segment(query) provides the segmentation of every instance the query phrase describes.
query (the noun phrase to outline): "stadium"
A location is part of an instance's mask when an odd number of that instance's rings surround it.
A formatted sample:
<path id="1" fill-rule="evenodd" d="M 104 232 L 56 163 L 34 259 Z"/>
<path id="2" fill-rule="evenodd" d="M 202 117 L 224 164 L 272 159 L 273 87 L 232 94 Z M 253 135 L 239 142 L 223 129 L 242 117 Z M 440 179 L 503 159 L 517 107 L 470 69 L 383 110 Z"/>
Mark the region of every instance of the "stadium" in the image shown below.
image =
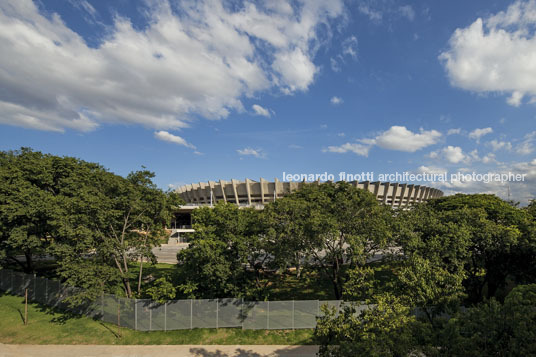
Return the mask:
<path id="1" fill-rule="evenodd" d="M 178 209 L 171 227 L 172 233 L 169 243 L 177 243 L 182 242 L 181 233 L 193 232 L 191 224 L 191 212 L 198 207 L 213 205 L 220 201 L 233 203 L 245 207 L 253 207 L 261 210 L 264 205 L 283 197 L 298 189 L 303 184 L 323 183 L 318 181 L 312 182 L 282 182 L 276 178 L 272 181 L 268 181 L 261 178 L 258 182 L 247 178 L 243 181 L 233 179 L 229 181 L 222 180 L 194 183 L 179 187 L 176 191 L 186 203 Z M 395 183 L 389 182 L 351 181 L 350 184 L 373 193 L 379 202 L 397 208 L 402 208 L 443 196 L 443 192 L 435 188 L 420 185 Z"/>

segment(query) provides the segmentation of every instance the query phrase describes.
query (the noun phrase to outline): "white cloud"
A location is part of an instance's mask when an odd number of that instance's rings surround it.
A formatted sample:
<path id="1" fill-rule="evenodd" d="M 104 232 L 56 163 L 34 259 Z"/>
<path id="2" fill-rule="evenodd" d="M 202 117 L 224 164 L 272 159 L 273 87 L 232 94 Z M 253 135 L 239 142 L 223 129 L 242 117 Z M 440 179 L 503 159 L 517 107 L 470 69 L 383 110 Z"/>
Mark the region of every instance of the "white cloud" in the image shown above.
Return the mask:
<path id="1" fill-rule="evenodd" d="M 536 81 L 532 80 L 536 75 L 536 67 L 533 62 L 536 55 L 536 34 L 533 29 L 536 24 L 536 0 L 522 1 L 518 0 L 507 8 L 507 9 L 485 19 L 478 18 L 469 27 L 457 29 L 449 40 L 449 48 L 439 56 L 446 70 L 452 85 L 468 90 L 479 92 L 511 93 L 507 101 L 510 105 L 519 106 L 525 95 L 536 96 Z"/>
<path id="2" fill-rule="evenodd" d="M 515 149 L 518 154 L 525 155 L 531 154 L 534 150 L 534 143 L 536 140 L 536 131 L 531 132 L 525 135 L 523 140 L 518 144 L 517 144 Z"/>
<path id="3" fill-rule="evenodd" d="M 458 163 L 463 161 L 466 157 L 461 148 L 462 147 L 458 147 L 450 146 L 450 145 L 442 149 L 442 152 L 443 156 L 448 162 L 453 163 Z"/>
<path id="4" fill-rule="evenodd" d="M 399 11 L 402 16 L 406 17 L 409 21 L 413 21 L 415 17 L 415 12 L 411 5 L 405 5 L 399 7 Z"/>
<path id="5" fill-rule="evenodd" d="M 243 111 L 242 99 L 272 88 L 291 95 L 294 91 L 305 91 L 313 82 L 318 69 L 312 60 L 323 39 L 318 36 L 318 27 L 328 29 L 333 20 L 343 15 L 342 1 L 306 1 L 296 8 L 286 1 L 268 2 L 264 5 L 247 0 L 238 11 L 224 5 L 223 0 L 209 0 L 173 3 L 181 11 L 173 11 L 167 0 L 147 1 L 143 10 L 149 24 L 142 29 L 135 28 L 127 18 L 117 16 L 97 48 L 89 47 L 77 33 L 68 28 L 58 15 L 43 16 L 31 0 L 0 0 L 0 69 L 0 123 L 62 132 L 65 128 L 85 131 L 94 129 L 101 123 L 133 123 L 160 130 L 178 129 L 187 126 L 192 117 L 215 119 L 224 118 L 232 111 Z M 79 5 L 91 13 L 83 0 Z"/>
<path id="6" fill-rule="evenodd" d="M 250 147 L 246 147 L 248 148 L 240 149 L 236 150 L 239 155 L 242 156 L 253 156 L 257 158 L 265 158 L 266 156 L 262 149 L 254 149 Z"/>
<path id="7" fill-rule="evenodd" d="M 267 109 L 257 104 L 253 104 L 252 107 L 253 110 L 256 116 L 257 115 L 266 117 L 270 117 L 271 115 L 270 111 Z"/>
<path id="8" fill-rule="evenodd" d="M 342 69 L 340 64 L 337 60 L 337 59 L 332 57 L 331 59 L 330 57 L 330 64 L 332 71 L 336 72 L 340 72 L 341 70 Z"/>
<path id="9" fill-rule="evenodd" d="M 461 134 L 461 128 L 452 128 L 454 129 L 449 129 L 447 133 L 447 135 L 452 135 L 457 134 L 457 135 Z"/>
<path id="10" fill-rule="evenodd" d="M 422 174 L 442 174 L 448 170 L 445 169 L 440 167 L 434 166 L 421 166 L 417 168 L 416 172 Z"/>
<path id="11" fill-rule="evenodd" d="M 376 22 L 381 22 L 383 16 L 382 12 L 377 10 L 373 9 L 367 5 L 361 3 L 358 7 L 358 11 L 363 14 L 367 16 L 371 21 Z"/>
<path id="12" fill-rule="evenodd" d="M 435 144 L 441 136 L 441 133 L 435 130 L 431 130 L 427 131 L 421 128 L 419 133 L 413 133 L 404 126 L 392 126 L 391 128 L 377 136 L 377 137 L 368 142 L 372 143 L 385 149 L 395 150 L 409 152 L 414 152 L 428 146 Z"/>
<path id="13" fill-rule="evenodd" d="M 536 159 L 530 162 L 519 162 L 506 164 L 502 163 L 492 162 L 495 164 L 492 168 L 482 172 L 472 169 L 460 169 L 457 171 L 470 175 L 474 172 L 484 174 L 490 173 L 495 174 L 514 174 L 525 175 L 523 181 L 517 181 L 505 182 L 495 181 L 487 182 L 466 180 L 468 181 L 458 181 L 436 182 L 430 184 L 443 190 L 445 194 L 466 193 L 483 193 L 494 194 L 504 199 L 510 199 L 520 202 L 524 205 L 528 204 L 529 199 L 536 197 Z M 450 175 L 456 172 L 449 172 Z"/>
<path id="14" fill-rule="evenodd" d="M 352 152 L 362 156 L 367 156 L 370 149 L 375 145 L 385 149 L 409 152 L 414 152 L 437 142 L 442 134 L 435 130 L 427 131 L 421 128 L 419 133 L 414 133 L 402 126 L 392 126 L 392 127 L 373 138 L 358 139 L 359 143 L 346 143 L 340 146 L 330 146 L 322 151 L 341 153 Z"/>
<path id="15" fill-rule="evenodd" d="M 334 96 L 330 99 L 330 103 L 334 105 L 338 105 L 343 103 L 343 99 L 339 97 L 335 96 Z"/>
<path id="16" fill-rule="evenodd" d="M 160 140 L 169 142 L 180 145 L 185 146 L 189 148 L 195 149 L 195 146 L 194 146 L 181 137 L 176 135 L 174 135 L 166 131 L 158 131 L 154 133 L 155 138 L 159 139 Z"/>
<path id="17" fill-rule="evenodd" d="M 356 37 L 352 35 L 343 41 L 342 45 L 343 49 L 342 54 L 345 55 L 349 56 L 354 59 L 357 58 L 357 46 L 358 42 Z"/>
<path id="18" fill-rule="evenodd" d="M 342 65 L 346 63 L 347 59 L 349 58 L 353 60 L 357 60 L 357 48 L 358 42 L 356 36 L 352 35 L 344 40 L 341 45 L 342 47 L 341 53 L 338 54 L 330 58 L 330 65 L 331 69 L 335 72 L 340 72 L 342 69 Z"/>
<path id="19" fill-rule="evenodd" d="M 504 150 L 509 151 L 512 149 L 512 145 L 510 142 L 494 140 L 492 140 L 486 144 L 490 146 L 492 146 L 491 147 L 493 151 Z"/>
<path id="20" fill-rule="evenodd" d="M 341 153 L 353 152 L 354 153 L 361 156 L 368 156 L 368 153 L 370 149 L 370 146 L 357 143 L 345 143 L 345 144 L 338 146 L 328 146 L 328 148 L 323 150 L 324 152 Z"/>
<path id="21" fill-rule="evenodd" d="M 469 133 L 469 138 L 474 139 L 478 142 L 482 136 L 484 136 L 493 132 L 493 129 L 490 127 L 486 127 L 488 128 L 478 128 Z"/>

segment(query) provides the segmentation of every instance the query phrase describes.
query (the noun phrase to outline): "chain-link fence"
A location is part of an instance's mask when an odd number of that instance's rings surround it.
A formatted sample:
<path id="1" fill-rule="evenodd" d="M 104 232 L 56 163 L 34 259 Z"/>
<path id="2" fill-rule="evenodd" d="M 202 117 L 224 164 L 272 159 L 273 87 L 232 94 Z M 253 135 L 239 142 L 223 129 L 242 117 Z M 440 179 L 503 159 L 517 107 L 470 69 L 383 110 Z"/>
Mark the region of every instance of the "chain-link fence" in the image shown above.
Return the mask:
<path id="1" fill-rule="evenodd" d="M 70 312 L 84 315 L 107 322 L 142 331 L 161 331 L 183 329 L 237 327 L 244 329 L 299 329 L 316 328 L 316 318 L 322 315 L 321 305 L 327 305 L 340 311 L 345 303 L 339 300 L 326 301 L 312 300 L 270 301 L 246 301 L 232 298 L 218 299 L 175 300 L 160 304 L 148 299 L 129 299 L 107 294 L 100 297 L 94 302 L 76 306 L 72 306 L 65 300 L 76 293 L 78 289 L 62 284 L 58 281 L 3 268 L 0 272 L 0 289 L 10 294 L 23 296 L 27 288 L 29 300 Z M 367 305 L 361 305 L 358 310 L 364 309 Z"/>

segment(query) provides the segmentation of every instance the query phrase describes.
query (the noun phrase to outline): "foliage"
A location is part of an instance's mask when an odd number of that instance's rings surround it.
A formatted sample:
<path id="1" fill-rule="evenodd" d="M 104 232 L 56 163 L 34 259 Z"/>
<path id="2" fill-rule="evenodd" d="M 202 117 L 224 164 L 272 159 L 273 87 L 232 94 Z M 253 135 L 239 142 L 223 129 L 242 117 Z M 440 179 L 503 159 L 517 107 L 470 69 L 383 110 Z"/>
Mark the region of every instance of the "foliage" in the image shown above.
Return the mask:
<path id="1" fill-rule="evenodd" d="M 415 317 L 410 314 L 410 309 L 402 303 L 400 299 L 390 294 L 375 296 L 375 305 L 358 313 L 354 307 L 346 307 L 342 313 L 336 315 L 334 310 L 324 309 L 325 316 L 319 319 L 315 332 L 315 336 L 320 344 L 320 356 L 398 356 L 407 355 L 416 350 L 416 342 L 412 332 L 412 325 L 416 323 Z"/>
<path id="2" fill-rule="evenodd" d="M 520 209 L 509 204 L 492 195 L 455 195 L 436 199 L 402 214 L 402 222 L 399 239 L 405 255 L 418 255 L 442 267 L 451 274 L 464 276 L 463 283 L 467 293 L 469 302 L 475 303 L 496 295 L 497 291 L 506 287 L 508 275 L 521 276 L 524 270 L 522 257 L 533 260 L 536 246 L 536 237 L 531 231 L 531 219 L 526 210 Z"/>
<path id="3" fill-rule="evenodd" d="M 107 288 L 113 290 L 116 283 L 121 281 L 125 295 L 129 297 L 133 295 L 130 283 L 129 263 L 137 261 L 142 257 L 152 258 L 150 248 L 156 244 L 170 215 L 171 207 L 179 202 L 177 195 L 163 192 L 152 183 L 153 173 L 145 170 L 132 173 L 126 178 L 110 173 L 101 166 L 74 158 L 46 155 L 24 148 L 19 151 L 1 152 L 0 157 L 0 176 L 5 183 L 0 188 L 0 208 L 1 248 L 11 260 L 17 261 L 17 254 L 26 255 L 25 271 L 32 271 L 32 256 L 38 253 L 49 253 L 57 259 L 59 275 L 70 285 L 85 288 L 82 298 L 94 298 Z"/>
<path id="4" fill-rule="evenodd" d="M 265 286 L 262 278 L 267 257 L 268 243 L 262 235 L 263 229 L 262 224 L 259 218 L 260 213 L 254 209 L 248 208 L 241 209 L 233 204 L 220 202 L 212 208 L 204 207 L 195 210 L 192 216 L 194 232 L 189 247 L 179 252 L 178 257 L 179 263 L 178 268 L 183 280 L 180 287 L 184 293 L 191 297 L 215 298 L 228 296 L 235 297 L 243 297 L 247 296 L 262 297 Z"/>
<path id="5" fill-rule="evenodd" d="M 371 193 L 344 182 L 332 183 L 328 182 L 321 185 L 313 184 L 303 185 L 300 189 L 269 205 L 265 209 L 270 228 L 268 234 L 280 245 L 277 252 L 291 252 L 281 256 L 290 258 L 295 263 L 300 260 L 319 267 L 325 276 L 329 278 L 333 286 L 334 294 L 338 300 L 342 297 L 344 283 L 346 279 L 344 275 L 344 266 L 355 267 L 364 265 L 374 252 L 387 247 L 392 237 L 390 222 L 393 218 L 388 207 L 379 204 Z"/>
<path id="6" fill-rule="evenodd" d="M 176 290 L 172 283 L 165 277 L 160 277 L 154 281 L 152 285 L 147 289 L 147 293 L 152 300 L 162 304 L 169 300 L 173 300 L 176 295 Z"/>
<path id="7" fill-rule="evenodd" d="M 0 201 L 0 247 L 7 258 L 17 263 L 27 272 L 33 272 L 33 254 L 43 254 L 50 245 L 54 229 L 54 217 L 58 216 L 57 200 L 61 190 L 62 169 L 57 166 L 53 156 L 45 155 L 27 148 L 23 148 L 19 151 L 0 152 Z M 24 262 L 19 259 L 17 255 L 24 255 Z"/>
<path id="8" fill-rule="evenodd" d="M 444 355 L 467 356 L 487 356 L 491 355 L 508 356 L 526 356 L 536 354 L 536 285 L 521 285 L 513 289 L 507 296 L 503 305 L 494 298 L 458 314 L 448 322 L 438 339 L 437 344 Z"/>

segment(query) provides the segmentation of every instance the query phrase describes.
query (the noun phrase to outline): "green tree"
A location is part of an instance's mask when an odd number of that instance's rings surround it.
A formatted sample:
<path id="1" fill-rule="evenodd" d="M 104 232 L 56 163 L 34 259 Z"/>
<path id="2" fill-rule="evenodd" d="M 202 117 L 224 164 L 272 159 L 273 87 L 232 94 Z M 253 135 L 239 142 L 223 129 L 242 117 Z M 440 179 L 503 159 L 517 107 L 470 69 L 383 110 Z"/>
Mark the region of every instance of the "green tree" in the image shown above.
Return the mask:
<path id="1" fill-rule="evenodd" d="M 214 298 L 226 296 L 238 297 L 249 296 L 260 298 L 264 297 L 264 290 L 266 283 L 263 278 L 266 260 L 268 259 L 267 248 L 267 241 L 263 233 L 264 229 L 260 217 L 260 212 L 252 208 L 240 208 L 234 204 L 218 202 L 213 208 L 203 207 L 195 210 L 192 215 L 194 232 L 189 242 L 189 247 L 179 252 L 178 257 L 179 262 L 178 269 L 183 281 L 183 292 L 196 297 Z"/>
<path id="2" fill-rule="evenodd" d="M 402 303 L 397 297 L 389 294 L 376 296 L 373 300 L 375 304 L 358 312 L 355 306 L 346 306 L 340 314 L 324 307 L 324 316 L 319 319 L 315 331 L 315 335 L 320 345 L 320 351 L 319 355 L 323 357 L 340 356 L 407 356 L 417 351 L 417 341 L 413 333 L 413 329 L 416 321 L 409 308 Z"/>
<path id="3" fill-rule="evenodd" d="M 459 356 L 531 356 L 536 354 L 536 309 L 536 284 L 530 285 L 520 285 L 513 289 L 507 296 L 503 304 L 492 298 L 492 299 L 461 312 L 451 319 L 437 339 L 436 348 L 442 355 Z"/>
<path id="4" fill-rule="evenodd" d="M 406 229 L 402 228 L 401 241 L 405 254 L 419 254 L 427 259 L 437 262 L 443 261 L 443 266 L 452 273 L 461 269 L 462 265 L 466 275 L 464 285 L 469 296 L 469 301 L 474 303 L 482 300 L 484 296 L 490 297 L 495 296 L 498 290 L 506 286 L 507 276 L 519 274 L 520 257 L 535 245 L 534 235 L 530 233 L 530 217 L 525 210 L 513 206 L 493 195 L 463 195 L 459 194 L 433 200 L 415 208 L 404 216 L 404 222 L 409 222 Z"/>
<path id="5" fill-rule="evenodd" d="M 293 262 L 303 258 L 305 263 L 318 267 L 323 275 L 332 283 L 334 294 L 338 300 L 342 297 L 344 283 L 346 279 L 344 274 L 345 268 L 353 268 L 364 265 L 373 254 L 388 246 L 392 236 L 391 226 L 392 214 L 389 207 L 379 204 L 371 193 L 345 182 L 319 184 L 305 184 L 298 190 L 270 205 L 266 208 L 272 218 L 269 219 L 277 224 L 271 226 L 271 233 L 280 246 L 279 251 L 286 251 L 293 255 Z"/>
<path id="6" fill-rule="evenodd" d="M 167 277 L 164 276 L 157 279 L 153 282 L 151 286 L 147 289 L 147 293 L 152 300 L 157 302 L 163 304 L 168 301 L 174 299 L 176 295 L 176 290 L 173 284 L 169 281 Z"/>
<path id="7" fill-rule="evenodd" d="M 23 148 L 18 151 L 0 152 L 0 159 L 0 206 L 0 246 L 6 258 L 21 266 L 27 272 L 33 272 L 33 254 L 43 254 L 50 243 L 53 229 L 51 218 L 55 209 L 55 197 L 58 193 L 52 168 L 52 156 L 44 155 L 27 148 Z M 20 259 L 20 255 L 24 256 L 24 260 Z"/>
<path id="8" fill-rule="evenodd" d="M 89 294 L 96 294 L 102 281 L 103 266 L 106 273 L 112 272 L 114 278 L 108 277 L 110 281 L 120 280 L 126 297 L 133 297 L 131 281 L 134 277 L 130 270 L 130 265 L 134 263 L 141 264 L 143 257 L 155 261 L 150 249 L 159 244 L 159 239 L 164 233 L 164 228 L 171 218 L 171 211 L 178 202 L 175 194 L 163 192 L 152 183 L 153 173 L 145 170 L 132 173 L 126 178 L 106 172 L 100 172 L 91 180 L 95 183 L 85 192 L 78 193 L 74 198 L 78 204 L 67 206 L 62 225 L 64 236 L 53 245 L 54 253 L 59 257 L 60 273 L 72 285 L 84 287 Z M 141 266 L 138 278 L 138 295 L 141 291 Z M 79 265 L 85 267 L 84 271 L 78 269 Z"/>

